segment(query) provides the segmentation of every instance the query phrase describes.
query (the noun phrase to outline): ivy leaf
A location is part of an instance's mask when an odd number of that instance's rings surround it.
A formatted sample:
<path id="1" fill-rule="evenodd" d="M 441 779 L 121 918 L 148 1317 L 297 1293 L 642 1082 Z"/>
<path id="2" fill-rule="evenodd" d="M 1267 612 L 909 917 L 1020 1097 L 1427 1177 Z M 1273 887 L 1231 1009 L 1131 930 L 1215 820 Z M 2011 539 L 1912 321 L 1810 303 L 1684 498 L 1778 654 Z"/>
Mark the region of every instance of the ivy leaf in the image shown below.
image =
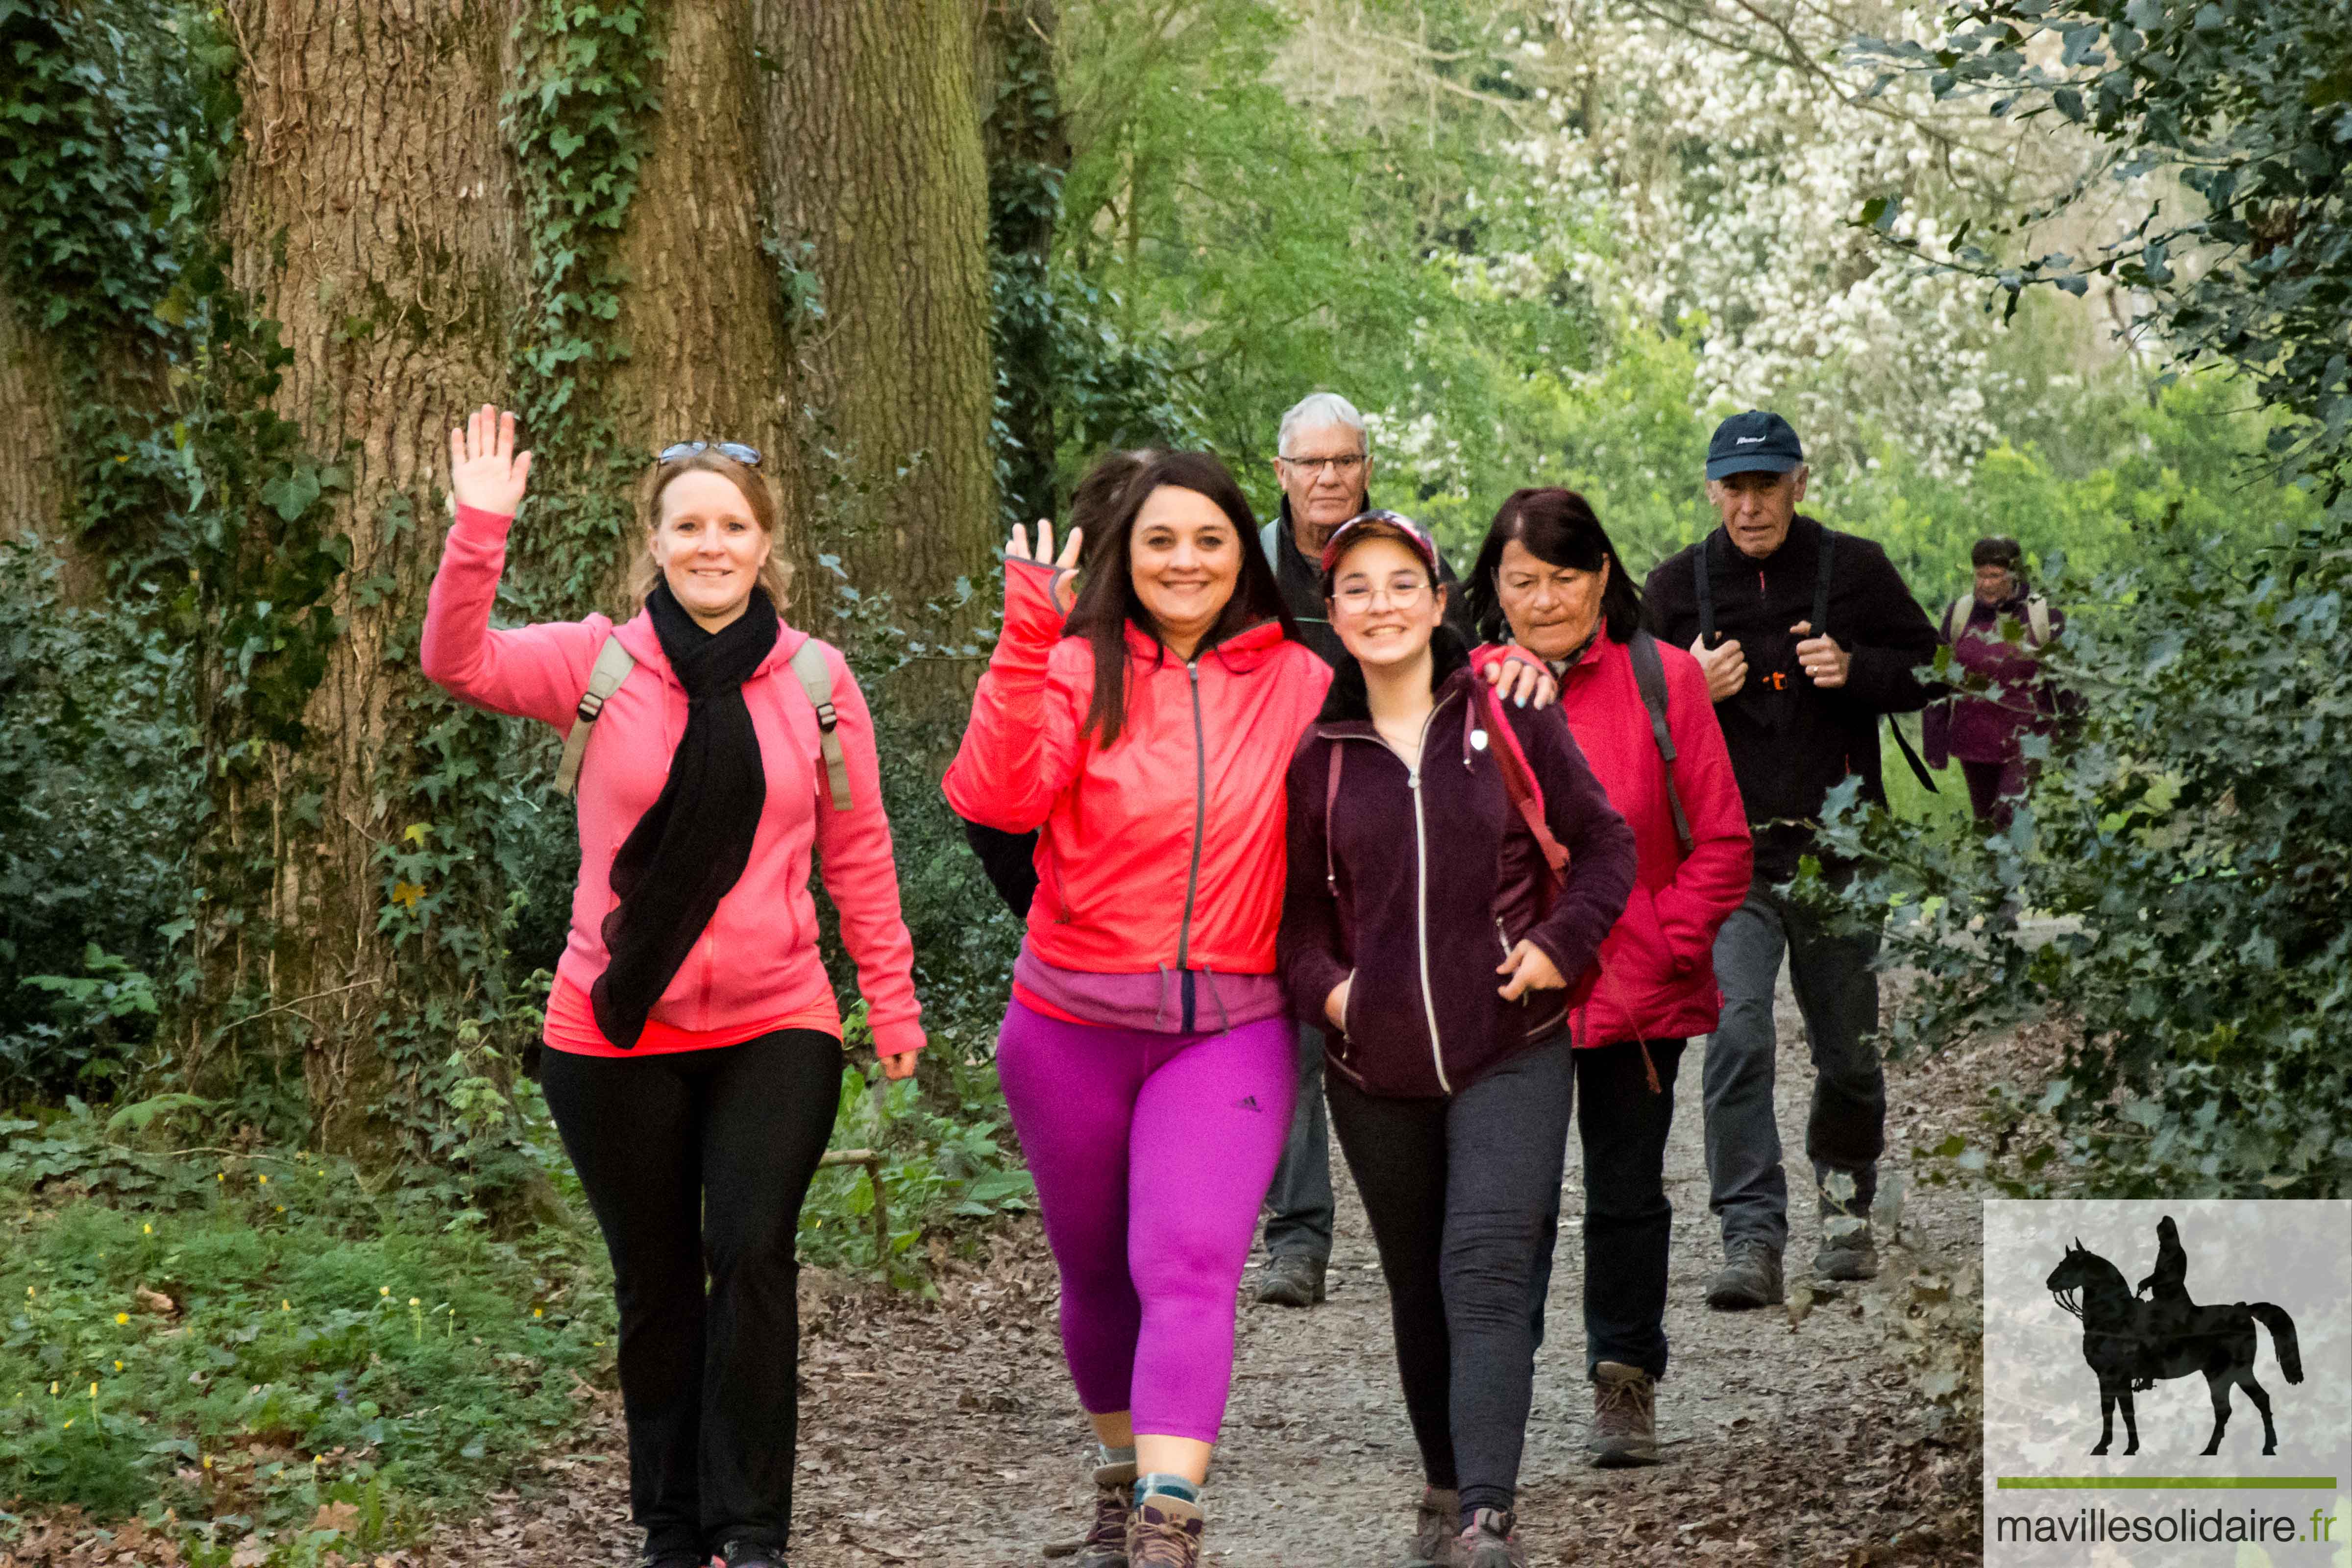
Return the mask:
<path id="1" fill-rule="evenodd" d="M 279 476 L 261 487 L 260 499 L 277 511 L 281 519 L 289 523 L 299 521 L 321 494 L 321 485 L 318 468 L 305 463 Z"/>

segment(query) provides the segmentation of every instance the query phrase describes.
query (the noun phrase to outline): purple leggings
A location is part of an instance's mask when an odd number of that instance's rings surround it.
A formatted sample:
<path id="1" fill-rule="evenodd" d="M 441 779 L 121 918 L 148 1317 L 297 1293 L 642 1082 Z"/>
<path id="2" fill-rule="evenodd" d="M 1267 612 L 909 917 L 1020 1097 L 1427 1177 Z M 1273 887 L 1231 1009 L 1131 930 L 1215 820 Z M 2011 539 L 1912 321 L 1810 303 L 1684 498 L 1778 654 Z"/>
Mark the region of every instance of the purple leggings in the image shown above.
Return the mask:
<path id="1" fill-rule="evenodd" d="M 1260 1205 L 1287 1137 L 1296 1088 L 1295 1030 L 1286 1018 L 1271 1018 L 1219 1034 L 1172 1035 L 1062 1022 L 1013 1001 L 1001 1031 L 997 1060 L 1002 1086 L 1038 1192 L 1045 1228 L 1061 1276 L 1060 1329 L 1080 1403 L 1090 1415 L 1130 1410 L 1136 1432 L 1215 1442 L 1228 1394 L 1233 1365 L 1236 1289 L 1253 1242 Z"/>

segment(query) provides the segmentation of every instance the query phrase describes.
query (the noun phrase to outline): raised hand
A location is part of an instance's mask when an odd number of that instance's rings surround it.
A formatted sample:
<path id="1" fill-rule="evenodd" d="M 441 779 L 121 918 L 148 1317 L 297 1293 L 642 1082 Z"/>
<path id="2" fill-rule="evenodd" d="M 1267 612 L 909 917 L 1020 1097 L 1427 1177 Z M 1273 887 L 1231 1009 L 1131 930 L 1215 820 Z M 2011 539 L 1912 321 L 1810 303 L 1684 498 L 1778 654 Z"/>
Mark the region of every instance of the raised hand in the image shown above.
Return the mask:
<path id="1" fill-rule="evenodd" d="M 1066 615 L 1076 601 L 1075 575 L 1082 550 L 1083 528 L 1071 528 L 1057 558 L 1054 552 L 1052 523 L 1048 519 L 1038 520 L 1036 550 L 1031 551 L 1026 526 L 1016 523 L 1006 550 L 1007 558 L 1052 564 L 1056 570 L 1054 590 L 1057 605 Z"/>
<path id="2" fill-rule="evenodd" d="M 532 454 L 515 452 L 516 416 L 486 404 L 470 415 L 466 426 L 450 432 L 451 492 L 457 504 L 498 516 L 512 516 L 526 491 Z"/>

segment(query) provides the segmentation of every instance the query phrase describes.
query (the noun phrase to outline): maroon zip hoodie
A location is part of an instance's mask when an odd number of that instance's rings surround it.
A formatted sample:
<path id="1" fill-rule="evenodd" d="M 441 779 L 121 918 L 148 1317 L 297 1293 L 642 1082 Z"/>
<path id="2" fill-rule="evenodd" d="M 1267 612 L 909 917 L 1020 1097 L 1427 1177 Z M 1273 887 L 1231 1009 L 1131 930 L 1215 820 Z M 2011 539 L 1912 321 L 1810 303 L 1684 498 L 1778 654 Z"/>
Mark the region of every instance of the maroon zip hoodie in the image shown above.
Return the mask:
<path id="1" fill-rule="evenodd" d="M 1337 679 L 1322 714 L 1301 740 L 1288 772 L 1288 873 L 1277 963 L 1297 1016 L 1325 1028 L 1328 1065 L 1375 1096 L 1420 1099 L 1454 1093 L 1557 1026 L 1561 993 L 1529 993 L 1518 1003 L 1502 1002 L 1496 965 L 1522 936 L 1542 949 L 1570 984 L 1570 997 L 1588 992 L 1599 946 L 1624 908 L 1636 874 L 1635 839 L 1591 771 L 1557 706 L 1533 711 L 1477 698 L 1458 642 L 1441 635 L 1436 706 L 1428 721 L 1417 775 L 1376 735 L 1359 676 Z M 1535 898 L 1541 853 L 1507 794 L 1497 753 L 1501 739 L 1485 732 L 1497 707 L 1516 735 L 1543 800 L 1545 822 L 1570 857 L 1550 910 L 1536 919 Z M 1353 973 L 1343 1034 L 1328 1033 L 1324 1000 Z M 1332 748 L 1347 747 L 1338 797 L 1325 820 Z"/>

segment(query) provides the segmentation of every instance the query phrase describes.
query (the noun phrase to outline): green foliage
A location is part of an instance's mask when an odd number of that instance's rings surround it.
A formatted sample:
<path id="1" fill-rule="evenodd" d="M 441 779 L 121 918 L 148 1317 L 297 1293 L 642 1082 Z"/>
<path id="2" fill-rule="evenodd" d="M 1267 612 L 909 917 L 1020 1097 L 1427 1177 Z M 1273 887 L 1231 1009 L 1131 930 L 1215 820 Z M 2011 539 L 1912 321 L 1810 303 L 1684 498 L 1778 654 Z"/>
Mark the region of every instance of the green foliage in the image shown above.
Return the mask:
<path id="1" fill-rule="evenodd" d="M 2055 114 L 2085 129 L 2116 150 L 2108 173 L 2126 183 L 2168 173 L 2197 200 L 2151 203 L 2126 236 L 2087 258 L 2056 251 L 2017 261 L 1964 244 L 1952 261 L 1996 279 L 2011 301 L 2036 284 L 2084 294 L 2089 275 L 2109 277 L 2148 302 L 2139 321 L 2183 363 L 2210 355 L 2241 367 L 2267 401 L 2305 422 L 2275 432 L 2274 448 L 2284 453 L 2302 442 L 2314 467 L 2343 479 L 2352 460 L 2352 361 L 2345 354 L 2344 323 L 2352 311 L 2352 17 L 2333 0 L 1979 0 L 1963 6 L 1939 49 L 1909 43 L 1874 46 L 1895 68 L 1931 72 L 1936 94 L 1985 96 L 1995 115 Z M 2049 215 L 2023 212 L 2011 227 L 2021 232 Z M 1891 204 L 1863 217 L 1889 223 Z"/>
<path id="2" fill-rule="evenodd" d="M 1034 1181 L 999 1141 L 1004 1111 L 994 1067 L 991 1063 L 961 1058 L 947 1047 L 933 1047 L 946 1057 L 943 1072 L 934 1063 L 928 1086 L 912 1079 L 889 1082 L 874 1065 L 844 1068 L 840 1106 L 830 1145 L 834 1149 L 871 1150 L 878 1155 L 887 1234 L 876 1234 L 874 1173 L 861 1164 L 822 1168 L 798 1220 L 798 1251 L 808 1263 L 887 1279 L 895 1287 L 932 1294 L 925 1240 L 996 1215 L 1035 1208 Z M 864 1045 L 862 1010 L 846 1020 L 852 1045 Z"/>
<path id="3" fill-rule="evenodd" d="M 84 609 L 60 601 L 58 561 L 42 540 L 26 535 L 0 542 L 0 600 L 10 611 L 0 622 L 0 1104 L 69 1092 L 101 1093 L 129 1072 L 131 1054 L 152 1030 L 144 1010 L 113 1011 L 129 976 L 162 973 L 164 927 L 185 899 L 183 855 L 202 795 L 187 706 L 190 671 L 186 647 L 166 631 L 152 594 L 132 596 L 127 612 Z"/>
<path id="4" fill-rule="evenodd" d="M 551 458 L 534 492 L 529 555 L 548 580 L 536 592 L 509 587 L 534 615 L 584 602 L 629 520 L 627 487 L 641 468 L 641 455 L 624 447 L 596 395 L 599 382 L 630 350 L 613 334 L 627 278 L 616 253 L 661 103 L 656 77 L 664 51 L 656 31 L 663 11 L 642 1 L 591 6 L 562 0 L 534 0 L 515 22 L 520 79 L 505 99 L 505 129 L 522 174 L 532 285 L 531 315 L 518 352 L 516 408 L 535 448 Z"/>
<path id="5" fill-rule="evenodd" d="M 2034 1111 L 2054 1119 L 2058 1139 L 2024 1152 L 2021 1191 L 2082 1184 L 2113 1194 L 2342 1195 L 2352 1182 L 2352 1081 L 2338 1047 L 2352 1002 L 2352 943 L 2341 914 L 2352 891 L 2352 789 L 2338 761 L 2352 736 L 2352 626 L 2344 610 L 2352 578 L 2352 507 L 2341 502 L 2326 517 L 2261 549 L 2172 522 L 2148 532 L 2142 560 L 2062 592 L 2111 608 L 2071 622 L 2053 668 L 2088 700 L 2081 729 L 2056 745 L 2027 743 L 2051 759 L 2010 831 L 1980 839 L 1971 828 L 1918 831 L 1846 803 L 1827 840 L 1866 864 L 1846 901 L 1864 919 L 1893 911 L 1888 947 L 1924 981 L 1893 1033 L 1897 1043 L 1941 1042 L 1970 1030 L 2048 1015 L 2066 1021 L 2071 1032 L 2061 1076 L 2012 1096 L 2010 1124 Z"/>
<path id="6" fill-rule="evenodd" d="M 0 1121 L 0 1499 L 81 1506 L 102 1519 L 139 1512 L 152 1525 L 226 1549 L 250 1532 L 294 1562 L 327 1544 L 349 1552 L 401 1544 L 434 1509 L 469 1501 L 507 1479 L 536 1446 L 571 1426 L 589 1383 L 610 1384 L 614 1331 L 609 1281 L 592 1233 L 555 1226 L 503 1241 L 401 1210 L 346 1163 L 260 1147 L 225 1152 L 117 1143 L 79 1104 L 53 1122 Z M 341 1538 L 305 1539 L 325 1521 Z"/>

